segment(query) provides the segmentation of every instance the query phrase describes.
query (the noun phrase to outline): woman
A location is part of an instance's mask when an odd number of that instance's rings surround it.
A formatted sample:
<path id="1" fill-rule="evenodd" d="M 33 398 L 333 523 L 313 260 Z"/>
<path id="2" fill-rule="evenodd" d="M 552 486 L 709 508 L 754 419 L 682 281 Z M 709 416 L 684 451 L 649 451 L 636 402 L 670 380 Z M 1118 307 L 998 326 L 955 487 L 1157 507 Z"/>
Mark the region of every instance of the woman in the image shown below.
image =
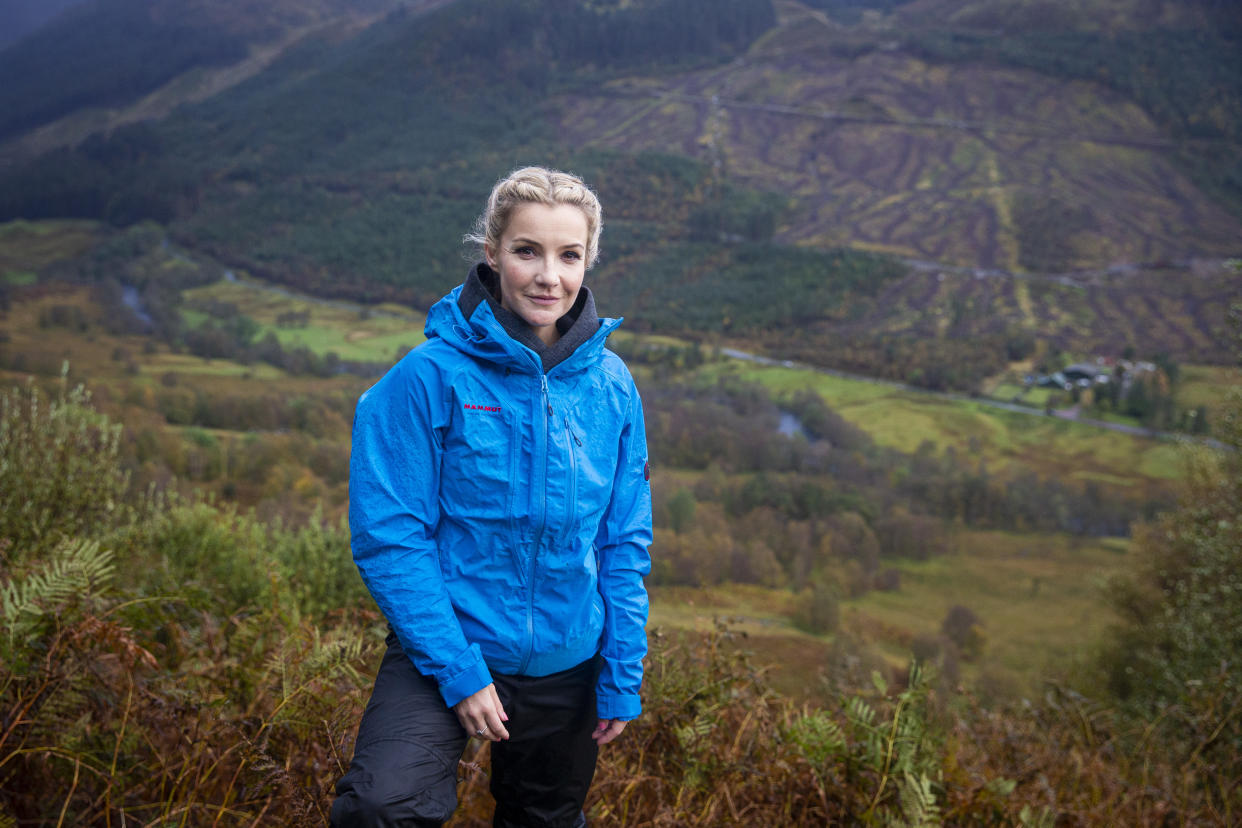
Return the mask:
<path id="1" fill-rule="evenodd" d="M 431 308 L 426 325 L 427 339 L 360 398 L 355 415 L 350 483 L 352 548 L 363 579 L 390 624 L 388 648 L 360 726 L 353 761 L 337 787 L 333 826 L 438 826 L 454 811 L 457 762 L 470 735 L 490 741 L 496 825 L 585 825 L 581 808 L 594 773 L 598 747 L 612 741 L 639 712 L 647 601 L 642 578 L 650 569 L 651 513 L 645 435 L 640 399 L 627 368 L 603 343 L 620 320 L 600 319 L 582 277 L 597 258 L 602 213 L 596 195 L 573 175 L 535 167 L 516 170 L 496 185 L 470 239 L 482 247 L 483 258 L 462 284 Z"/>

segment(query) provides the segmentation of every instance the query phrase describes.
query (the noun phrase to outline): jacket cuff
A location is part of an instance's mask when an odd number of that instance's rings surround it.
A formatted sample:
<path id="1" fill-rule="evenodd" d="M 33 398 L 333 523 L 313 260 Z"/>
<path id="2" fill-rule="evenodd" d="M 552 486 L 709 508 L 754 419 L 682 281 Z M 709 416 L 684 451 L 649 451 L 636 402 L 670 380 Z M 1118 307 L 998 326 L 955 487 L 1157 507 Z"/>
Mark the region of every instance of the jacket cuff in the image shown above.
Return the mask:
<path id="1" fill-rule="evenodd" d="M 608 695 L 601 692 L 597 688 L 597 710 L 599 719 L 629 721 L 638 717 L 641 713 L 641 698 L 637 694 L 617 695 Z"/>
<path id="2" fill-rule="evenodd" d="M 465 652 L 449 666 L 434 675 L 445 703 L 451 708 L 459 702 L 492 683 L 492 678 L 477 644 L 471 644 Z"/>

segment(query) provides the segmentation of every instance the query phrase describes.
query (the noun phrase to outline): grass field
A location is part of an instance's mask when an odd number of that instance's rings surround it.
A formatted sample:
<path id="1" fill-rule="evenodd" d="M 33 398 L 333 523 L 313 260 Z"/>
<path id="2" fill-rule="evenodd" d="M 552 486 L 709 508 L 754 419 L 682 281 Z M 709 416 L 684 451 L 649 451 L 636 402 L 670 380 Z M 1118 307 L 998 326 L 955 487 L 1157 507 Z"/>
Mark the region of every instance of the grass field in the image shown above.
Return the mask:
<path id="1" fill-rule="evenodd" d="M 1028 387 L 1008 382 L 1001 382 L 991 389 L 988 393 L 991 398 L 1007 402 L 1021 402 L 1029 391 Z"/>
<path id="2" fill-rule="evenodd" d="M 286 348 L 303 346 L 320 356 L 333 351 L 343 360 L 366 362 L 391 363 L 395 360 L 399 350 L 415 346 L 423 341 L 424 314 L 389 304 L 373 309 L 351 303 L 319 300 L 246 280 L 224 281 L 184 292 L 186 300 L 211 300 L 233 304 L 258 324 L 257 339 L 272 331 Z M 278 317 L 288 313 L 308 313 L 306 325 L 295 326 L 278 324 Z M 207 317 L 200 312 L 187 311 L 187 324 L 201 324 Z"/>
<path id="3" fill-rule="evenodd" d="M 1191 409 L 1201 405 L 1208 409 L 1209 424 L 1214 419 L 1214 415 L 1219 412 L 1231 390 L 1235 392 L 1242 387 L 1242 370 L 1235 366 L 1186 365 L 1181 368 L 1180 383 L 1177 390 L 1177 402 L 1180 408 Z"/>
<path id="4" fill-rule="evenodd" d="M 25 277 L 54 262 L 74 258 L 82 254 L 102 238 L 102 232 L 98 223 L 90 221 L 65 220 L 30 222 L 19 220 L 0 224 L 0 275 L 13 274 L 18 278 L 8 277 L 9 283 L 25 283 Z"/>
<path id="5" fill-rule="evenodd" d="M 34 284 L 38 281 L 37 274 L 27 271 L 7 269 L 0 272 L 0 284 L 4 284 L 16 286 L 22 286 Z"/>
<path id="6" fill-rule="evenodd" d="M 839 414 L 869 434 L 878 444 L 913 453 L 925 440 L 941 451 L 950 448 L 972 460 L 985 462 L 991 471 L 1001 473 L 1029 469 L 1041 475 L 1068 476 L 1095 475 L 1131 486 L 1163 488 L 1182 473 L 1177 445 L 1043 415 L 1037 408 L 1030 414 L 1006 411 L 968 400 L 950 399 L 871 382 L 828 375 L 805 369 L 727 362 L 706 366 L 705 371 L 731 373 L 780 392 L 810 389 L 820 394 Z"/>
<path id="7" fill-rule="evenodd" d="M 1027 389 L 1020 402 L 1035 409 L 1042 411 L 1047 404 L 1050 398 L 1058 398 L 1061 405 L 1066 405 L 1067 393 L 1060 389 L 1041 387 L 1034 387 Z"/>
<path id="8" fill-rule="evenodd" d="M 282 370 L 264 363 L 243 364 L 227 360 L 213 359 L 206 359 L 188 354 L 179 354 L 166 351 L 160 351 L 147 356 L 144 365 L 147 369 L 147 380 L 170 372 L 197 381 L 211 377 L 230 378 L 268 382 L 284 379 L 287 375 Z"/>
<path id="9" fill-rule="evenodd" d="M 1087 656 L 1114 615 L 1103 603 L 1103 587 L 1110 576 L 1123 572 L 1130 561 L 1125 540 L 1085 540 L 1066 537 L 973 532 L 957 535 L 955 553 L 923 562 L 902 562 L 900 591 L 891 592 L 872 591 L 846 606 L 860 616 L 871 616 L 917 635 L 937 632 L 951 605 L 968 606 L 981 620 L 986 643 L 979 662 L 963 665 L 963 675 L 977 679 L 983 676 L 1023 693 L 1036 692 L 1040 677 L 1062 675 L 1074 662 Z M 903 659 L 907 651 L 897 650 Z"/>
<path id="10" fill-rule="evenodd" d="M 900 668 L 908 662 L 912 638 L 922 634 L 937 634 L 950 606 L 966 606 L 980 618 L 986 644 L 978 660 L 961 664 L 963 680 L 1005 696 L 1038 693 L 1042 677 L 1063 675 L 1088 654 L 1114 616 L 1103 601 L 1102 585 L 1129 566 L 1128 542 L 1119 539 L 1085 540 L 1056 535 L 1022 535 L 994 532 L 958 532 L 951 539 L 952 552 L 928 561 L 898 561 L 894 564 L 901 574 L 901 587 L 893 592 L 871 591 L 860 598 L 842 601 L 841 628 L 864 639 L 883 659 Z M 651 627 L 669 630 L 709 630 L 721 619 L 745 636 L 757 664 L 769 667 L 772 685 L 782 692 L 803 695 L 816 693 L 816 676 L 826 663 L 833 636 L 814 636 L 794 628 L 789 620 L 790 592 L 753 586 L 729 585 L 708 588 L 658 587 L 652 589 Z"/>

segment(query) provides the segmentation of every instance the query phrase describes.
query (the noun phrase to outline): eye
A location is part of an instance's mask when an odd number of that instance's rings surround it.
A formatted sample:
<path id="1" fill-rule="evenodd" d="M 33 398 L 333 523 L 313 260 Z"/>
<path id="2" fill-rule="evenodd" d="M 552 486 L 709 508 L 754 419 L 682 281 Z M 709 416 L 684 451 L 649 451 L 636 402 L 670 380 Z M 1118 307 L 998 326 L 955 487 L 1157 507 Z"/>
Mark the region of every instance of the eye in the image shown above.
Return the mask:
<path id="1" fill-rule="evenodd" d="M 529 245 L 522 245 L 512 248 L 510 252 L 524 258 L 528 258 L 535 255 L 534 249 Z"/>
<path id="2" fill-rule="evenodd" d="M 567 260 L 575 262 L 582 259 L 582 255 L 578 251 L 566 251 L 561 255 Z"/>

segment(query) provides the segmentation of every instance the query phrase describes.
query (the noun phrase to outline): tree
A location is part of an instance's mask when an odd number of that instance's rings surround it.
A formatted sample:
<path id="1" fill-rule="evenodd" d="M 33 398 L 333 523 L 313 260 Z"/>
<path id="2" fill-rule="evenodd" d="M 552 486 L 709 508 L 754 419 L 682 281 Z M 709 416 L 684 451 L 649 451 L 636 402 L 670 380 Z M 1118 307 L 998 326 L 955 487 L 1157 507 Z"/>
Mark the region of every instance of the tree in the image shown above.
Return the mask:
<path id="1" fill-rule="evenodd" d="M 677 534 L 681 534 L 693 525 L 695 516 L 696 502 L 693 492 L 685 488 L 680 488 L 668 501 L 669 525 Z"/>
<path id="2" fill-rule="evenodd" d="M 839 597 L 835 588 L 831 585 L 822 581 L 817 581 L 800 593 L 795 602 L 792 620 L 796 626 L 814 634 L 823 634 L 834 632 L 839 625 L 840 619 Z"/>
<path id="3" fill-rule="evenodd" d="M 1188 448 L 1188 471 L 1178 507 L 1135 529 L 1135 553 L 1138 559 L 1132 575 L 1114 580 L 1108 597 L 1121 618 L 1102 661 L 1111 688 L 1131 713 L 1163 731 L 1169 745 L 1216 778 L 1242 779 L 1242 620 L 1242 389 L 1235 388 L 1217 429 L 1220 447 L 1198 445 Z M 1233 308 L 1236 330 L 1242 335 L 1242 304 Z"/>
<path id="4" fill-rule="evenodd" d="M 982 628 L 982 622 L 972 610 L 962 605 L 954 605 L 948 611 L 941 627 L 942 634 L 956 645 L 967 660 L 975 658 L 981 654 L 986 640 Z"/>
<path id="5" fill-rule="evenodd" d="M 1109 599 L 1121 617 L 1105 662 L 1111 689 L 1139 715 L 1161 719 L 1202 744 L 1203 749 L 1232 757 L 1235 769 L 1242 775 L 1242 648 L 1242 392 L 1235 389 L 1229 409 L 1218 427 L 1222 449 L 1200 445 L 1189 449 L 1188 474 L 1178 507 L 1135 529 L 1135 552 L 1139 561 L 1134 575 L 1113 583 Z"/>

